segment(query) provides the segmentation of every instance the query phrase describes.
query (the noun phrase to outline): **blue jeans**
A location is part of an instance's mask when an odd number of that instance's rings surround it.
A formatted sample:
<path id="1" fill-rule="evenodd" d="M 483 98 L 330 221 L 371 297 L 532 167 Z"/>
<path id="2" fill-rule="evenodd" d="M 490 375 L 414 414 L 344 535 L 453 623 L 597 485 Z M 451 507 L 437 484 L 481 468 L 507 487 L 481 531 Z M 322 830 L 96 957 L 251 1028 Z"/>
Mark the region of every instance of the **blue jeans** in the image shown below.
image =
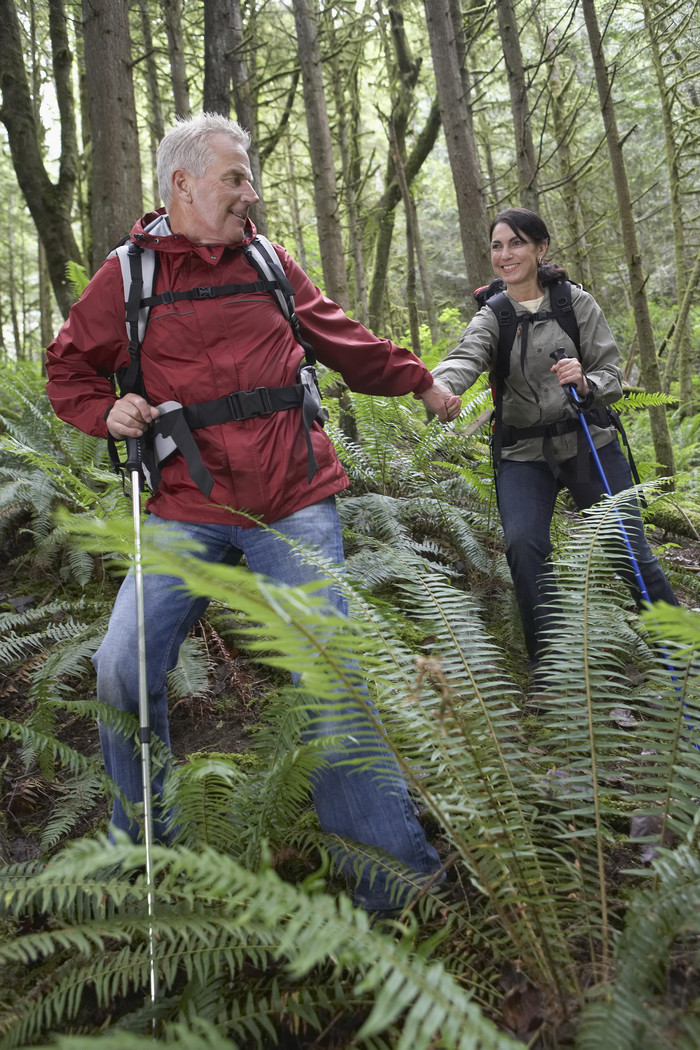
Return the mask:
<path id="1" fill-rule="evenodd" d="M 310 720 L 311 732 L 320 737 L 338 733 L 344 737 L 344 748 L 327 751 L 312 781 L 312 793 L 320 824 L 325 832 L 381 848 L 417 874 L 428 875 L 440 867 L 438 855 L 426 839 L 394 755 L 380 740 L 371 719 L 357 701 L 339 694 L 336 722 L 325 707 L 323 715 Z M 177 662 L 179 649 L 193 624 L 206 611 L 208 599 L 190 595 L 175 576 L 144 574 L 147 674 L 151 727 L 166 747 L 170 747 L 166 674 Z M 244 554 L 251 570 L 292 587 L 322 578 L 321 572 L 268 528 L 163 521 L 152 514 L 146 521 L 146 528 L 173 528 L 203 545 L 205 561 L 236 564 Z M 92 660 L 97 670 L 97 699 L 117 709 L 138 715 L 138 681 L 134 578 L 130 572 L 119 590 L 106 636 Z M 315 548 L 334 563 L 341 563 L 345 555 L 333 496 L 271 524 L 271 528 L 293 540 Z M 135 741 L 101 722 L 100 737 L 106 771 L 132 803 L 143 798 L 140 757 Z M 392 908 L 396 900 L 383 878 L 376 878 L 371 886 L 368 875 L 361 875 L 354 892 L 356 902 L 370 911 Z M 166 837 L 167 814 L 158 806 L 167 769 L 156 770 L 152 786 L 155 837 Z M 112 826 L 124 830 L 136 841 L 140 830 L 128 818 L 119 800 L 114 800 Z M 334 610 L 347 616 L 347 602 L 337 587 L 329 586 L 322 592 Z M 376 756 L 379 748 L 382 756 L 364 770 L 346 766 L 349 757 Z M 351 854 L 339 854 L 341 870 L 352 873 Z"/>
<path id="2" fill-rule="evenodd" d="M 568 488 L 580 510 L 592 507 L 606 492 L 589 450 L 589 478 L 585 481 L 578 479 L 576 457 L 559 464 L 561 478 L 555 478 L 549 466 L 543 461 L 502 460 L 498 469 L 496 484 L 498 507 L 505 538 L 506 554 L 512 577 L 529 656 L 534 663 L 541 654 L 543 632 L 557 626 L 556 584 L 549 560 L 552 552 L 550 528 L 558 491 L 562 487 Z M 625 530 L 651 602 L 661 600 L 677 606 L 678 601 L 647 541 L 641 516 L 636 502 L 631 501 L 621 509 Z M 617 493 L 633 485 L 629 463 L 615 440 L 597 450 L 611 492 Z M 609 552 L 616 558 L 615 569 L 626 582 L 638 604 L 643 598 L 622 539 L 619 547 Z"/>

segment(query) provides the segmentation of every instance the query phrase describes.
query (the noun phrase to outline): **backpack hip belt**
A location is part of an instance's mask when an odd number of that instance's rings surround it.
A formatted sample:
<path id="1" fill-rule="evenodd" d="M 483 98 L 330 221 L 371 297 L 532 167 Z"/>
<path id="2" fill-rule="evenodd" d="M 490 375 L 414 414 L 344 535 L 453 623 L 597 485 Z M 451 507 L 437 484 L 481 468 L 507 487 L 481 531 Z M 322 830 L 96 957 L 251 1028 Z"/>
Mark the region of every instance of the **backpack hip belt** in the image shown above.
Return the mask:
<path id="1" fill-rule="evenodd" d="M 524 439 L 531 438 L 549 438 L 573 432 L 579 427 L 578 415 L 559 420 L 549 424 L 535 425 L 528 427 L 517 427 L 504 423 L 502 425 L 502 447 L 509 447 Z M 581 413 L 589 424 L 606 428 L 614 425 L 606 409 L 597 406 Z"/>
<path id="2" fill-rule="evenodd" d="M 318 467 L 311 439 L 310 427 L 322 409 L 314 379 L 307 374 L 315 371 L 311 365 L 301 365 L 298 384 L 275 388 L 259 387 L 252 390 L 233 392 L 221 398 L 183 406 L 177 401 L 168 401 L 158 406 L 160 414 L 147 433 L 143 464 L 149 488 L 154 492 L 160 483 L 161 465 L 175 453 L 180 452 L 185 458 L 191 478 L 208 499 L 213 485 L 213 478 L 203 463 L 199 449 L 191 431 L 205 427 L 243 421 L 294 408 L 302 408 L 302 422 L 307 448 L 307 478 L 309 484 Z"/>

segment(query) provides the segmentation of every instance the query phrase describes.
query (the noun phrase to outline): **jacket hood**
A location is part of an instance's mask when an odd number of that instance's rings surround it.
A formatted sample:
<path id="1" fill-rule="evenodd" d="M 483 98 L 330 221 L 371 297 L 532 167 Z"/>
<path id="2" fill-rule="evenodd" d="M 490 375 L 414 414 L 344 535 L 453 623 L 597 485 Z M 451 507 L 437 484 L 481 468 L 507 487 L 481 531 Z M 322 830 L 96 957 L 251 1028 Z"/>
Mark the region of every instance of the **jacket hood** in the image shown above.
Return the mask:
<path id="1" fill-rule="evenodd" d="M 131 240 L 142 247 L 162 251 L 182 252 L 184 250 L 192 250 L 208 259 L 211 257 L 212 245 L 197 245 L 181 234 L 173 234 L 165 208 L 161 208 L 148 213 L 136 222 L 131 231 Z M 252 221 L 248 218 L 246 222 L 246 235 L 242 241 L 235 245 L 214 246 L 221 250 L 226 247 L 234 248 L 249 244 L 257 233 L 256 228 Z"/>

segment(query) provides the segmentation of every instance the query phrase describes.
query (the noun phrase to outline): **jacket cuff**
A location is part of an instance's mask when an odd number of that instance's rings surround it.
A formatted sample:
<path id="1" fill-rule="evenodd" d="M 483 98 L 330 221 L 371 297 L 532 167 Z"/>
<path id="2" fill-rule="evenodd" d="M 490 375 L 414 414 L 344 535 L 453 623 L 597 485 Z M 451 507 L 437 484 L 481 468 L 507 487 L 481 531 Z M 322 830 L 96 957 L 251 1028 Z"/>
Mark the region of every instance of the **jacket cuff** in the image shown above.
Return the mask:
<path id="1" fill-rule="evenodd" d="M 418 400 L 426 390 L 430 389 L 435 381 L 431 372 L 426 370 L 425 374 L 419 383 L 414 389 L 413 393 L 413 397 Z"/>
<path id="2" fill-rule="evenodd" d="M 583 410 L 586 410 L 591 407 L 598 391 L 598 386 L 593 380 L 586 376 L 585 378 L 589 388 L 589 392 L 584 398 L 580 399 L 580 405 Z"/>

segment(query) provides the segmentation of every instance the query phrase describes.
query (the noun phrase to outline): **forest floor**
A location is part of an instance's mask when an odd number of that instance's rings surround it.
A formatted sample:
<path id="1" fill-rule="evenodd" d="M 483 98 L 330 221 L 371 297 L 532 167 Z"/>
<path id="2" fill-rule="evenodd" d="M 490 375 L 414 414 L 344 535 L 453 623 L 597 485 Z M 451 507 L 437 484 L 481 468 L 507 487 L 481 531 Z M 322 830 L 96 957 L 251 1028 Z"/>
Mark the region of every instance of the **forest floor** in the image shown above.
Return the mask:
<path id="1" fill-rule="evenodd" d="M 240 651 L 230 647 L 206 620 L 197 626 L 209 650 L 211 665 L 207 695 L 199 698 L 184 698 L 172 704 L 170 714 L 171 744 L 176 761 L 183 761 L 191 754 L 227 754 L 244 752 L 251 744 L 251 731 L 259 719 L 262 699 L 270 686 L 268 672 Z M 8 738 L 0 742 L 0 864 L 17 863 L 40 857 L 40 837 L 63 789 L 60 776 L 48 781 L 36 762 L 27 763 L 18 743 Z M 30 699 L 31 665 L 22 662 L 18 667 L 0 669 L 0 693 L 3 717 L 23 723 L 34 708 Z M 84 755 L 99 755 L 99 740 L 95 723 L 81 716 L 66 712 L 60 716 L 57 731 L 58 738 Z M 35 594 L 17 597 L 16 575 L 11 562 L 17 550 L 10 551 L 6 548 L 0 556 L 0 610 L 24 611 L 43 601 L 39 577 Z M 671 544 L 664 549 L 664 559 L 684 572 L 700 573 L 700 541 L 677 536 L 667 537 L 658 532 L 649 534 L 652 545 Z M 108 817 L 107 801 L 102 800 L 87 814 L 75 835 L 107 829 Z M 95 699 L 95 676 L 91 675 L 83 681 L 69 683 L 76 691 L 76 698 Z M 680 603 L 693 607 L 694 600 L 679 592 Z"/>
<path id="2" fill-rule="evenodd" d="M 226 642 L 208 620 L 197 627 L 210 655 L 209 687 L 205 697 L 180 699 L 171 705 L 171 742 L 176 761 L 181 762 L 194 754 L 231 754 L 244 752 L 250 747 L 256 725 L 264 715 L 265 697 L 273 685 L 272 673 Z M 20 744 L 8 737 L 0 741 L 0 864 L 5 865 L 42 859 L 46 852 L 41 839 L 62 799 L 70 789 L 68 774 L 58 768 L 53 778 L 36 760 L 24 753 Z M 541 1003 L 531 986 L 514 974 L 504 974 L 500 1015 L 508 1030 L 527 1044 L 541 1019 Z M 18 549 L 6 549 L 0 553 L 0 610 L 23 612 L 48 600 L 39 574 L 22 575 L 21 588 L 12 562 Z M 25 660 L 0 670 L 0 692 L 4 717 L 23 724 L 37 706 L 30 695 L 32 663 Z M 94 721 L 66 710 L 60 712 L 55 732 L 59 739 L 79 752 L 99 758 L 99 739 Z M 649 535 L 656 548 L 663 546 L 665 563 L 688 575 L 700 572 L 700 541 L 654 532 Z M 628 841 L 611 850 L 605 865 L 612 882 L 624 889 L 625 871 L 650 859 Z M 102 797 L 95 799 L 71 833 L 72 839 L 108 831 L 109 803 Z M 89 673 L 80 680 L 70 680 L 76 699 L 95 699 L 95 676 Z M 332 1039 L 312 1044 L 335 1050 L 349 1044 L 353 1032 L 345 1026 Z M 694 608 L 698 601 L 679 591 L 681 603 Z M 306 1045 L 295 1038 L 280 1045 L 298 1050 Z M 67 843 L 60 841 L 47 852 L 55 852 Z M 625 710 L 620 709 L 620 727 L 624 729 Z M 640 828 L 637 834 L 647 834 L 649 829 Z"/>

